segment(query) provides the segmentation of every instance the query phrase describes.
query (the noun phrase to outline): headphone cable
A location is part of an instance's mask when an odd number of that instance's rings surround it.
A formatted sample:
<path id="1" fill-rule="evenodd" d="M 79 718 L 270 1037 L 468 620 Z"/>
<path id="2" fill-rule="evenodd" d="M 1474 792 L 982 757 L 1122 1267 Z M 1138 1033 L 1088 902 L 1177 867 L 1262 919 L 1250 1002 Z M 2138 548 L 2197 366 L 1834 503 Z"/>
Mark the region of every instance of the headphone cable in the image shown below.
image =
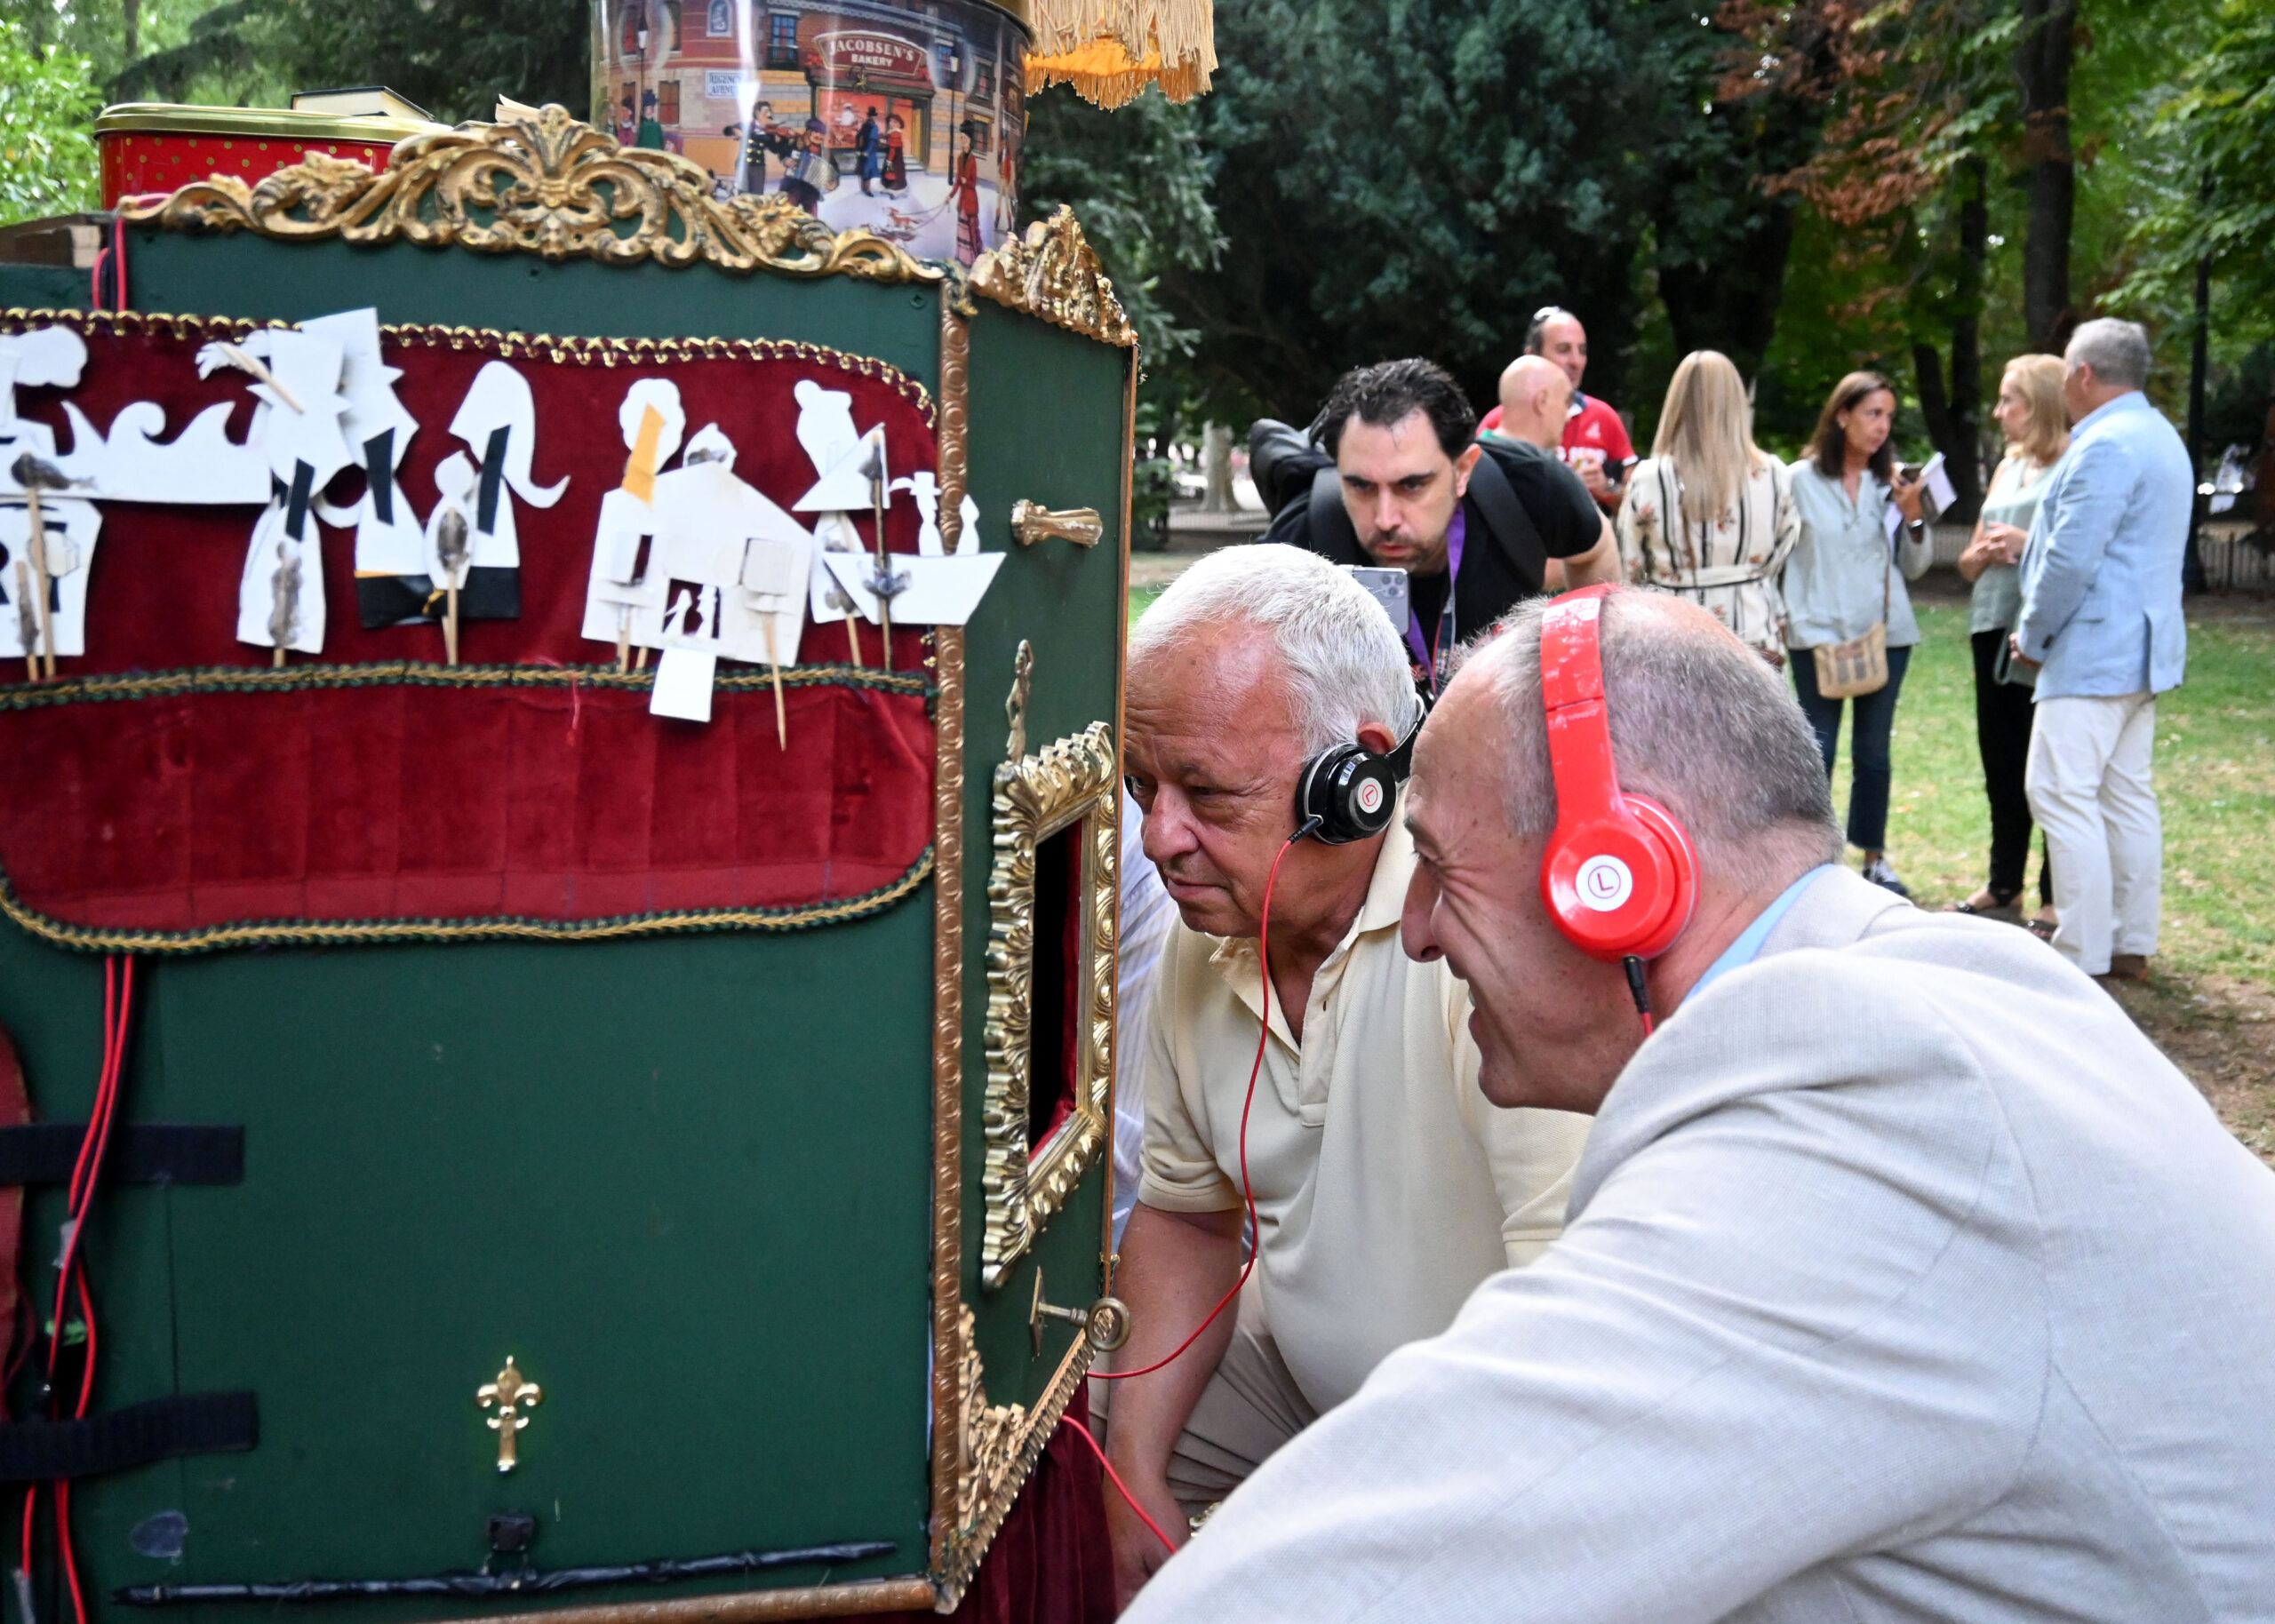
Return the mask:
<path id="1" fill-rule="evenodd" d="M 1249 1255 L 1235 1283 L 1189 1336 L 1165 1357 L 1135 1371 L 1091 1373 L 1096 1379 L 1108 1381 L 1132 1379 L 1157 1372 L 1184 1355 L 1241 1291 L 1253 1270 L 1258 1254 L 1260 1236 L 1247 1156 L 1248 1126 L 1261 1067 L 1269 1040 L 1269 1018 L 1273 1002 L 1269 967 L 1268 932 L 1272 899 L 1281 863 L 1297 842 L 1316 831 L 1323 820 L 1315 815 L 1306 818 L 1281 846 L 1270 868 L 1260 912 L 1258 942 L 1262 991 L 1262 1016 L 1257 1049 L 1244 1100 L 1238 1142 L 1243 1201 L 1248 1224 Z"/>
<path id="2" fill-rule="evenodd" d="M 1655 1031 L 1655 1024 L 1645 973 L 1645 962 L 1639 955 L 1630 953 L 1623 957 L 1622 963 L 1631 994 L 1647 1039 Z"/>

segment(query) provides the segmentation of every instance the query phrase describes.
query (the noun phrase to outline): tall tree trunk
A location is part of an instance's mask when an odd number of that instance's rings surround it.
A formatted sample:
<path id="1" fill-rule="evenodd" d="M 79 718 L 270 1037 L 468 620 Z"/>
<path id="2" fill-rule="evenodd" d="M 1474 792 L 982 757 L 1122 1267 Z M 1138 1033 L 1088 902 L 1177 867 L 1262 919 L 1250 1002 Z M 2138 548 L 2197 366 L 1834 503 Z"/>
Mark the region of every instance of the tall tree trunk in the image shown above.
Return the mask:
<path id="1" fill-rule="evenodd" d="M 1210 422 L 1204 425 L 1202 441 L 1202 470 L 1204 487 L 1201 512 L 1211 513 L 1229 513 L 1236 509 L 1232 462 L 1233 438 L 1230 425 Z"/>
<path id="2" fill-rule="evenodd" d="M 2070 259 L 2075 195 L 2075 175 L 2068 102 L 2070 72 L 2074 52 L 2077 0 L 2022 0 L 2022 34 L 2017 46 L 2016 68 L 2024 119 L 2029 210 L 2024 259 L 2024 322 L 2033 348 L 2058 353 L 2077 321 L 2071 306 Z"/>
<path id="3" fill-rule="evenodd" d="M 132 63 L 140 54 L 139 44 L 139 17 L 141 0 L 123 0 L 124 44 L 123 61 L 127 64 Z"/>
<path id="4" fill-rule="evenodd" d="M 1751 203 L 1752 219 L 1728 237 L 1713 263 L 1658 264 L 1656 284 L 1668 312 L 1678 352 L 1712 348 L 1725 354 L 1748 380 L 1756 378 L 1774 335 L 1796 222 L 1793 203 L 1783 197 Z"/>
<path id="5" fill-rule="evenodd" d="M 1943 446 L 1957 500 L 1948 519 L 1970 524 L 1977 515 L 1983 494 L 1982 433 L 1982 364 L 1979 330 L 1988 255 L 1987 169 L 1981 156 L 1970 156 L 1960 165 L 1963 193 L 1958 219 L 1960 255 L 1952 322 L 1951 444 Z"/>

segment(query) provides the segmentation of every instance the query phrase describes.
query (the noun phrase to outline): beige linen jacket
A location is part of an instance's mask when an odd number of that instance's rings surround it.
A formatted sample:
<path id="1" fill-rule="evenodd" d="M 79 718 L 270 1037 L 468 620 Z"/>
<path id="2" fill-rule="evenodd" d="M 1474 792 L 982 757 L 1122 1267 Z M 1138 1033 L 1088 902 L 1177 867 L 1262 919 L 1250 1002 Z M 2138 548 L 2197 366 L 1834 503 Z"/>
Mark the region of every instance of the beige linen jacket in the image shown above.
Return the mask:
<path id="1" fill-rule="evenodd" d="M 2103 991 L 2027 934 L 1987 921 L 1920 912 L 1840 870 L 1803 892 L 1756 958 L 1685 1003 L 1641 1048 L 1605 1100 L 1577 1177 L 1567 1228 L 1538 1262 L 1486 1281 L 1445 1334 L 1392 1354 L 1355 1397 L 1273 1456 L 1138 1596 L 1129 1624 L 1196 1620 L 1621 1624 L 1699 1621 L 2167 1624 L 2275 1619 L 2275 1175 L 2242 1148 Z"/>

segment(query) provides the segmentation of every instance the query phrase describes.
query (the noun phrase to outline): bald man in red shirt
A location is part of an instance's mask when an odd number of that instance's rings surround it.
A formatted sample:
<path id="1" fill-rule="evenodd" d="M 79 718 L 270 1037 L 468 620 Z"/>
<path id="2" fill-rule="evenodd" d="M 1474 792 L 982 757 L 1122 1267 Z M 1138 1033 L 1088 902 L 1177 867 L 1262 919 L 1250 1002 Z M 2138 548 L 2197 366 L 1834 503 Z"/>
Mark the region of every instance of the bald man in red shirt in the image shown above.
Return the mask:
<path id="1" fill-rule="evenodd" d="M 1572 381 L 1573 394 L 1561 439 L 1561 455 L 1585 483 L 1592 496 L 1607 513 L 1616 514 L 1623 495 L 1620 481 L 1636 458 L 1629 434 L 1619 415 L 1606 402 L 1580 389 L 1588 358 L 1586 333 L 1579 319 L 1561 306 L 1547 306 L 1535 313 L 1526 336 L 1524 354 L 1542 356 L 1561 368 Z M 1497 431 L 1501 424 L 1497 407 L 1481 426 Z"/>

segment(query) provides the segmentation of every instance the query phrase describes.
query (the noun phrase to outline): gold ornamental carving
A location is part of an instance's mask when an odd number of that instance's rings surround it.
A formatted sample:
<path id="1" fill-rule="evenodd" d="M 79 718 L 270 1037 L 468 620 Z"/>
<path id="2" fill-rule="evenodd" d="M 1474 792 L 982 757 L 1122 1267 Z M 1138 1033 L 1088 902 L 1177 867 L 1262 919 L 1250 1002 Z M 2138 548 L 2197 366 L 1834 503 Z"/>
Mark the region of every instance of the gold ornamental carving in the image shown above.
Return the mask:
<path id="1" fill-rule="evenodd" d="M 937 1544 L 933 1580 L 938 1591 L 937 1611 L 953 1612 L 1096 1356 L 1089 1336 L 1074 1336 L 1035 1406 L 988 1405 L 982 1359 L 977 1349 L 975 1318 L 969 1306 L 959 1304 L 957 1351 L 952 1377 L 959 1395 L 961 1422 L 954 1434 L 956 1454 L 954 1527 Z"/>
<path id="2" fill-rule="evenodd" d="M 1086 731 L 995 768 L 985 1041 L 987 1071 L 983 1110 L 985 1217 L 980 1260 L 983 1287 L 998 1288 L 1097 1158 L 1106 1141 L 1113 1063 L 1120 808 L 1116 753 L 1111 725 L 1096 721 Z M 1069 968 L 1077 987 L 1074 1105 L 1066 1118 L 1042 1145 L 1031 1142 L 1037 850 L 1042 841 L 1079 822 L 1083 826 L 1074 890 L 1082 926 L 1078 963 Z"/>
<path id="3" fill-rule="evenodd" d="M 1011 237 L 978 259 L 970 274 L 971 290 L 1002 305 L 1111 345 L 1134 348 L 1138 337 L 1070 207 L 1063 205 L 1047 220 L 1032 223 L 1023 237 Z"/>
<path id="4" fill-rule="evenodd" d="M 479 1408 L 495 1412 L 487 1420 L 487 1426 L 499 1434 L 497 1469 L 500 1474 L 512 1472 L 518 1465 L 517 1434 L 530 1426 L 529 1412 L 542 1403 L 543 1392 L 539 1385 L 524 1379 L 511 1354 L 496 1377 L 478 1389 L 475 1400 Z"/>
<path id="5" fill-rule="evenodd" d="M 946 274 L 867 230 L 835 233 L 778 194 L 714 200 L 705 170 L 677 154 L 619 146 L 613 138 L 550 103 L 530 117 L 416 136 L 395 144 L 384 171 L 315 152 L 253 184 L 220 174 L 122 211 L 126 219 L 192 230 L 248 231 L 281 241 L 338 239 L 366 245 L 403 241 L 431 247 L 457 245 L 485 252 L 533 252 L 555 262 L 580 256 L 615 265 L 649 260 L 677 268 L 702 261 L 733 273 L 764 268 L 797 276 L 847 275 L 888 283 L 942 281 Z"/>

